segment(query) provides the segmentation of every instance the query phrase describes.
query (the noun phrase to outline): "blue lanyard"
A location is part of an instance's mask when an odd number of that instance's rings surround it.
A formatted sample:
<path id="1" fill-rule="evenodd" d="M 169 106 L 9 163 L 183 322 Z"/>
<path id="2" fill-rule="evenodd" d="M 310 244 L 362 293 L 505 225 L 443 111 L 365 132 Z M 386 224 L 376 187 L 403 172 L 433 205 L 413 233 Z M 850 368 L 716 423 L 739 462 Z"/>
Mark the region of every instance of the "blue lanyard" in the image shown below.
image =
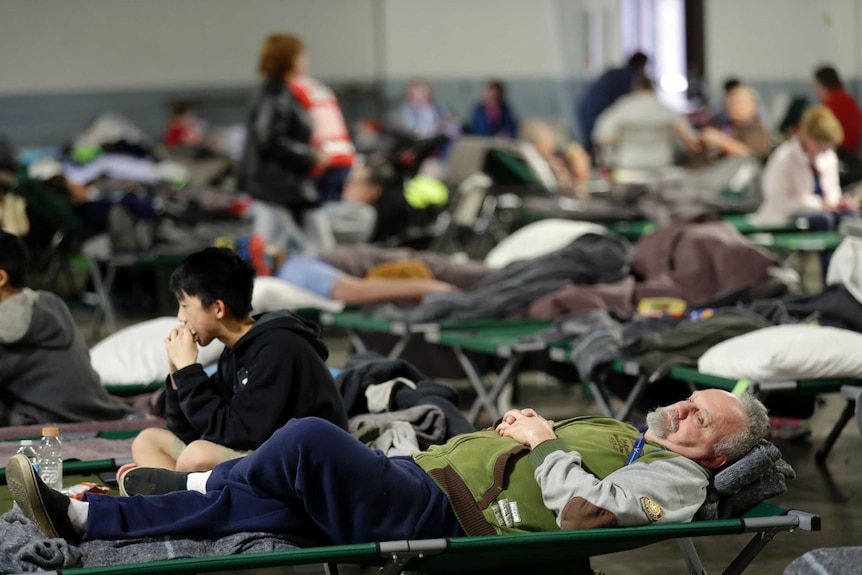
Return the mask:
<path id="1" fill-rule="evenodd" d="M 645 444 L 645 434 L 641 434 L 636 441 L 633 446 L 626 460 L 625 465 L 626 466 L 630 465 L 642 456 L 643 448 Z"/>
<path id="2" fill-rule="evenodd" d="M 627 458 L 624 466 L 627 466 L 633 463 L 643 455 L 643 448 L 646 442 L 644 433 L 642 433 L 635 442 Z M 666 451 L 668 450 L 665 448 L 660 448 L 649 453 L 656 453 Z"/>

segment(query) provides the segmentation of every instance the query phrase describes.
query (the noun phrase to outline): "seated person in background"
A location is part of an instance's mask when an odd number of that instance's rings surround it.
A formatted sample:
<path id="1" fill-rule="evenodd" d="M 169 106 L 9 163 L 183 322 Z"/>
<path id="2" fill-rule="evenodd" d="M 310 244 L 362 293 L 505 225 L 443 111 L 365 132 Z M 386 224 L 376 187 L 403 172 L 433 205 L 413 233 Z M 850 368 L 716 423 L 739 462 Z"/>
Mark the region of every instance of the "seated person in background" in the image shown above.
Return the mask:
<path id="1" fill-rule="evenodd" d="M 452 113 L 444 106 L 435 102 L 431 88 L 426 80 L 419 78 L 415 78 L 409 82 L 406 88 L 404 100 L 398 110 L 398 114 L 395 120 L 396 129 L 415 138 L 427 138 L 443 134 L 453 137 L 458 135 L 459 131 L 457 123 Z"/>
<path id="2" fill-rule="evenodd" d="M 862 112 L 853 97 L 845 90 L 840 77 L 836 69 L 830 66 L 823 66 L 815 71 L 814 78 L 814 89 L 822 104 L 833 113 L 841 125 L 844 135 L 836 151 L 839 159 L 842 163 L 840 177 L 842 185 L 856 182 L 862 179 L 862 163 L 858 155 L 860 143 L 862 139 Z"/>
<path id="3" fill-rule="evenodd" d="M 630 424 L 594 416 L 553 423 L 530 409 L 507 411 L 497 428 L 459 436 L 447 443 L 407 457 L 386 457 L 329 423 L 313 418 L 291 421 L 255 452 L 243 459 L 223 463 L 208 473 L 181 474 L 157 469 L 133 469 L 123 479 L 124 492 L 151 496 L 125 497 L 85 494 L 83 500 L 74 500 L 44 486 L 24 455 L 13 455 L 6 467 L 10 490 L 19 506 L 48 536 L 77 541 L 175 535 L 215 538 L 242 531 L 278 532 L 322 545 L 508 533 L 641 525 L 690 521 L 706 499 L 712 471 L 745 455 L 768 431 L 767 409 L 749 393 L 738 397 L 719 389 L 696 391 L 689 399 L 652 411 L 647 418 L 648 430 L 642 434 Z M 469 493 L 486 493 L 491 485 L 496 496 L 478 504 Z"/>
<path id="4" fill-rule="evenodd" d="M 547 162 L 556 179 L 561 192 L 582 199 L 589 199 L 589 191 L 584 182 L 589 178 L 591 158 L 582 146 L 574 142 L 567 145 L 563 154 L 559 155 L 557 143 L 553 130 L 546 122 L 531 120 L 522 123 L 519 133 L 520 138 L 532 144 L 541 157 Z"/>
<path id="5" fill-rule="evenodd" d="M 5 426 L 121 419 L 131 413 L 131 409 L 108 395 L 91 364 L 88 348 L 65 303 L 53 293 L 25 288 L 27 261 L 26 253 L 20 239 L 0 230 L 0 425 Z"/>
<path id="6" fill-rule="evenodd" d="M 754 90 L 742 84 L 738 84 L 725 94 L 725 106 L 724 115 L 717 115 L 700 132 L 700 138 L 703 144 L 703 159 L 707 162 L 712 162 L 723 156 L 752 156 L 765 161 L 771 150 L 771 146 L 769 132 L 758 117 L 758 97 Z"/>
<path id="7" fill-rule="evenodd" d="M 163 143 L 167 148 L 182 147 L 194 147 L 202 144 L 204 132 L 203 124 L 194 111 L 191 105 L 187 103 L 177 103 L 172 106 L 170 119 L 167 128 L 163 137 Z"/>
<path id="8" fill-rule="evenodd" d="M 255 272 L 234 253 L 226 249 L 208 248 L 187 257 L 172 274 L 169 285 L 179 301 L 178 324 L 164 340 L 170 368 L 165 388 L 165 409 L 168 429 L 151 428 L 139 433 L 132 446 L 133 459 L 138 465 L 185 471 L 208 470 L 223 461 L 243 456 L 257 448 L 290 419 L 309 416 L 320 417 L 343 429 L 347 428 L 346 410 L 325 362 L 329 352 L 320 339 L 318 328 L 285 310 L 249 317 Z M 216 373 L 209 377 L 197 360 L 198 344 L 205 346 L 216 339 L 225 344 Z"/>
<path id="9" fill-rule="evenodd" d="M 675 165 L 675 142 L 681 139 L 689 153 L 700 149 L 700 145 L 694 132 L 685 119 L 678 115 L 661 103 L 656 94 L 651 80 L 646 75 L 637 75 L 632 84 L 632 92 L 621 97 L 598 117 L 593 133 L 593 141 L 601 149 L 601 161 L 612 168 L 635 169 L 657 169 Z"/>
<path id="10" fill-rule="evenodd" d="M 778 147 L 768 159 L 762 177 L 763 202 L 751 220 L 758 224 L 783 224 L 794 218 L 805 217 L 809 222 L 810 229 L 824 231 L 836 229 L 837 221 L 841 214 L 851 209 L 840 188 L 838 170 L 838 160 L 834 149 L 843 139 L 843 131 L 840 124 L 833 114 L 824 106 L 817 106 L 807 110 L 804 114 L 797 133 Z"/>
<path id="11" fill-rule="evenodd" d="M 345 184 L 341 202 L 325 204 L 324 209 L 329 219 L 338 244 L 358 244 L 379 241 L 397 234 L 409 226 L 411 218 L 411 210 L 404 194 L 403 183 L 396 175 L 391 165 L 381 157 L 372 157 L 362 162 L 358 162 L 350 174 Z"/>
<path id="12" fill-rule="evenodd" d="M 487 83 L 483 88 L 481 100 L 474 108 L 471 116 L 470 129 L 472 134 L 481 136 L 515 138 L 518 130 L 518 121 L 506 98 L 505 87 L 501 81 L 495 80 Z"/>
<path id="13" fill-rule="evenodd" d="M 706 124 L 717 126 L 725 125 L 729 120 L 727 112 L 728 102 L 728 98 L 734 89 L 743 84 L 738 78 L 733 77 L 726 79 L 722 87 L 722 108 L 707 120 Z"/>

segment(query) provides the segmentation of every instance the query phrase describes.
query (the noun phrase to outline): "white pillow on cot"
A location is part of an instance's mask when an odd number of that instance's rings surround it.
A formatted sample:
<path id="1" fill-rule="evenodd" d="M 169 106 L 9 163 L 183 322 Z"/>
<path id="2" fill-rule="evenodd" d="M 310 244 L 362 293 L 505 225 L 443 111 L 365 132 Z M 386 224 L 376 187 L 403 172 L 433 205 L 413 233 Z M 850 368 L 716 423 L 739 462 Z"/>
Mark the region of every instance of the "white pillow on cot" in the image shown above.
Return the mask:
<path id="1" fill-rule="evenodd" d="M 701 373 L 734 379 L 750 379 L 762 382 L 781 382 L 801 380 L 839 378 L 862 378 L 862 334 L 853 331 L 836 328 L 804 324 L 793 324 L 767 327 L 729 339 L 710 348 L 699 358 L 698 369 Z"/>
<path id="2" fill-rule="evenodd" d="M 102 385 L 128 385 L 147 384 L 157 381 L 164 381 L 169 371 L 169 365 L 164 340 L 172 328 L 180 324 L 175 317 L 160 317 L 130 326 L 110 335 L 95 345 L 90 351 L 91 363 L 101 379 Z M 198 362 L 205 366 L 216 363 L 225 345 L 219 341 L 215 340 L 206 347 L 199 347 Z"/>

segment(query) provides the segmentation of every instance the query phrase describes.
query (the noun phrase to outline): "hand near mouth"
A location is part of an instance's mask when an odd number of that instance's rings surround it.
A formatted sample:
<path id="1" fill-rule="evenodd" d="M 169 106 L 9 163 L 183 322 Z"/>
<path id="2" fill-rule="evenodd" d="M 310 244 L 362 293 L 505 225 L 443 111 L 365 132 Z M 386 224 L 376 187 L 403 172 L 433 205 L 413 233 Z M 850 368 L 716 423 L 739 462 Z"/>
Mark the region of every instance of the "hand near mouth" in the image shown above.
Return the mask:
<path id="1" fill-rule="evenodd" d="M 185 325 L 181 325 L 172 329 L 167 338 L 164 339 L 169 362 L 172 372 L 197 363 L 198 351 L 198 336 L 191 328 Z"/>

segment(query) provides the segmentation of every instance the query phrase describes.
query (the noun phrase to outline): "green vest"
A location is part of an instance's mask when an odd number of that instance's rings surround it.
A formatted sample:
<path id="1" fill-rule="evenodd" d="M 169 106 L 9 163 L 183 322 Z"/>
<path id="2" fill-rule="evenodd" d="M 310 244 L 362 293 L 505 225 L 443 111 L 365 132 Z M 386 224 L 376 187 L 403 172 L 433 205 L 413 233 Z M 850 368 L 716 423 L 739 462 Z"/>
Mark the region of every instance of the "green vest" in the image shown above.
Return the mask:
<path id="1" fill-rule="evenodd" d="M 559 530 L 555 514 L 544 505 L 541 492 L 528 457 L 531 449 L 492 430 L 459 435 L 444 444 L 413 455 L 414 459 L 447 495 L 463 528 L 468 535 L 480 535 Z M 623 467 L 640 433 L 633 426 L 611 418 L 580 417 L 557 422 L 554 426 L 555 434 L 581 455 L 583 469 L 600 479 Z M 639 463 L 678 456 L 652 443 L 646 443 Z M 501 499 L 516 504 L 515 526 L 506 526 L 500 504 Z"/>

